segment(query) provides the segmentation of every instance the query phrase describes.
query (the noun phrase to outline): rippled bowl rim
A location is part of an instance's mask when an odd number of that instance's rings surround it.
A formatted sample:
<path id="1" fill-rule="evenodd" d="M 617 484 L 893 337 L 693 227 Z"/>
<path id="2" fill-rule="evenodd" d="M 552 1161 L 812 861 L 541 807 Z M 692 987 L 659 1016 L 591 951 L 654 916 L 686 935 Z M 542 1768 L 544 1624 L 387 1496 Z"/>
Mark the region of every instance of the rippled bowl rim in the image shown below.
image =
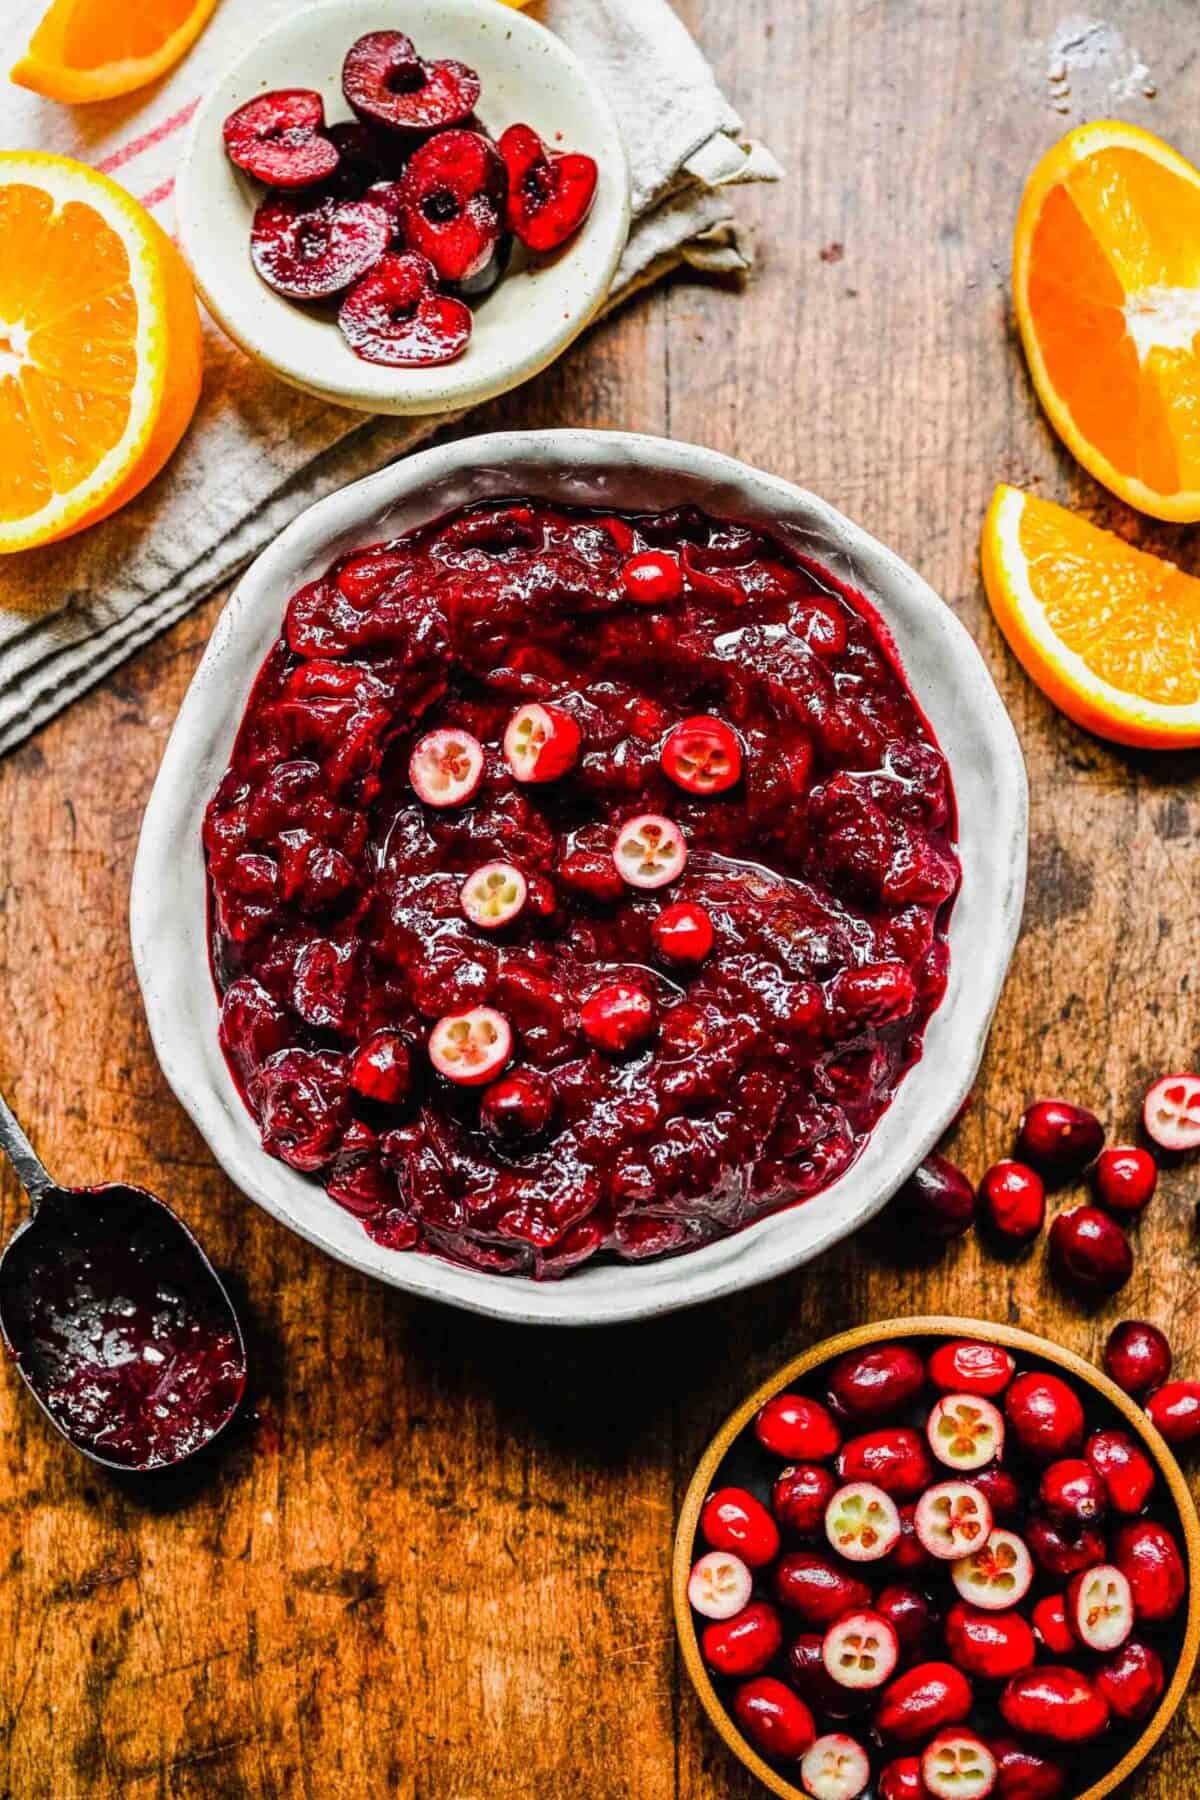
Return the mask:
<path id="1" fill-rule="evenodd" d="M 750 1287 L 805 1263 L 870 1220 L 943 1133 L 970 1091 L 1019 928 L 1025 886 L 1028 799 L 1024 765 L 1013 727 L 974 642 L 946 604 L 900 558 L 810 492 L 705 448 L 636 434 L 560 430 L 494 433 L 424 450 L 331 495 L 302 513 L 246 570 L 222 614 L 179 711 L 145 815 L 133 874 L 131 920 L 133 954 L 155 1050 L 169 1084 L 231 1179 L 271 1215 L 336 1258 L 395 1287 L 495 1317 L 528 1323 L 587 1326 L 653 1316 Z M 645 1264 L 592 1263 L 554 1281 L 487 1274 L 426 1254 L 383 1250 L 317 1183 L 267 1155 L 223 1059 L 217 1039 L 218 1006 L 208 964 L 205 881 L 200 835 L 204 807 L 227 765 L 251 683 L 276 637 L 289 595 L 346 551 L 437 517 L 473 500 L 525 495 L 604 509 L 648 511 L 685 502 L 761 525 L 867 593 L 890 631 L 910 681 L 950 761 L 958 802 L 963 884 L 950 921 L 951 968 L 946 997 L 926 1030 L 923 1051 L 852 1168 L 823 1193 L 701 1248 Z"/>

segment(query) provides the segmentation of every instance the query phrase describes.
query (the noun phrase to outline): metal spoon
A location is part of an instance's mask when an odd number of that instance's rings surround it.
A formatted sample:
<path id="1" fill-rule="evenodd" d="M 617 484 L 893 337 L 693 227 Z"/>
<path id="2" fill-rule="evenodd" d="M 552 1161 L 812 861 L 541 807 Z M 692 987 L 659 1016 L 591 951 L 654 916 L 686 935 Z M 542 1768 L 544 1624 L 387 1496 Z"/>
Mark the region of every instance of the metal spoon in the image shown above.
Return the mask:
<path id="1" fill-rule="evenodd" d="M 224 1287 L 191 1232 L 163 1202 L 143 1189 L 116 1183 L 74 1190 L 55 1184 L 0 1095 L 0 1141 L 31 1201 L 31 1216 L 14 1234 L 0 1257 L 0 1331 L 22 1377 L 50 1421 L 74 1447 L 105 1467 L 127 1471 L 161 1469 L 178 1463 L 211 1441 L 236 1412 L 246 1384 L 246 1354 L 240 1324 Z"/>

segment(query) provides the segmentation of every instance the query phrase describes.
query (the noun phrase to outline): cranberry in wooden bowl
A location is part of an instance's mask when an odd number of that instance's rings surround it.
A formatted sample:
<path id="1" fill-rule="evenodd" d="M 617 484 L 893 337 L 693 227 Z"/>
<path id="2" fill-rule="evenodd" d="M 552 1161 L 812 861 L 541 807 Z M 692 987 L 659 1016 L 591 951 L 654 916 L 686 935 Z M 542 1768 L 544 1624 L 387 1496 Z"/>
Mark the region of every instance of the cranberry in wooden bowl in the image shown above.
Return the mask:
<path id="1" fill-rule="evenodd" d="M 1010 729 L 969 639 L 915 577 L 813 498 L 703 450 L 606 433 L 491 438 L 425 453 L 313 509 L 245 577 L 186 705 L 149 814 L 135 887 L 135 949 L 163 1065 L 236 1179 L 280 1217 L 346 1260 L 398 1285 L 508 1316 L 568 1323 L 639 1316 L 736 1288 L 803 1261 L 874 1213 L 948 1122 L 969 1083 L 1016 928 L 1025 848 L 1024 780 Z M 202 814 L 219 787 L 206 832 L 215 889 L 219 976 L 239 1078 L 281 1163 L 263 1157 L 231 1076 L 196 1051 L 203 953 Z M 502 1110 L 449 1073 L 461 1046 L 473 1072 L 539 1092 Z M 717 762 L 693 755 L 694 720 L 724 725 Z M 954 845 L 942 738 L 959 798 L 972 803 Z M 762 926 L 780 906 L 805 913 L 799 935 Z M 664 741 L 686 721 L 689 754 L 663 768 Z M 624 571 L 653 557 L 654 590 L 631 592 Z M 386 1046 L 392 1110 L 379 1106 L 376 1039 Z M 238 722 L 263 659 L 244 736 Z M 575 1261 L 569 1281 L 537 1284 Z"/>
<path id="2" fill-rule="evenodd" d="M 926 1800 L 929 1795 L 1029 1793 L 1051 1800 L 1100 1800 L 1126 1780 L 1164 1730 L 1187 1687 L 1200 1639 L 1200 1527 L 1180 1468 L 1144 1413 L 1106 1376 L 1068 1351 L 1022 1331 L 965 1320 L 930 1318 L 886 1321 L 819 1344 L 776 1374 L 729 1418 L 704 1454 L 685 1498 L 675 1542 L 674 1607 L 685 1661 L 706 1713 L 735 1755 L 782 1800 L 822 1794 L 819 1764 L 829 1761 L 829 1790 L 876 1800 Z M 938 1457 L 913 1513 L 925 1560 L 899 1555 L 894 1502 L 879 1486 L 844 1479 L 863 1464 L 833 1432 L 807 1442 L 806 1486 L 816 1495 L 822 1473 L 832 1491 L 823 1512 L 790 1504 L 798 1471 L 782 1470 L 778 1418 L 820 1417 L 826 1398 L 852 1382 L 857 1365 L 875 1377 L 891 1355 L 908 1397 L 872 1435 L 932 1444 L 969 1465 L 976 1449 L 936 1426 L 950 1368 L 995 1365 L 991 1401 L 963 1393 L 963 1423 L 980 1407 L 997 1455 L 987 1469 L 954 1474 Z M 753 1633 L 754 1685 L 705 1633 L 712 1610 L 707 1567 L 725 1547 L 719 1520 L 725 1513 L 758 1520 L 753 1553 L 715 1597 L 723 1632 L 736 1644 Z M 1092 1443 L 1122 1436 L 1151 1473 L 1135 1514 L 1098 1493 L 1107 1457 L 1091 1457 Z M 1064 1442 L 1082 1428 L 1088 1456 L 1048 1462 L 1041 1442 L 1054 1409 L 1062 1411 Z M 1042 1562 L 1043 1540 L 1088 1544 L 1088 1557 L 1067 1576 Z M 1001 1492 L 997 1471 L 1009 1485 L 1002 1523 L 992 1517 L 989 1495 Z M 837 1739 L 837 1756 L 805 1760 L 809 1746 Z M 1021 1424 L 1030 1408 L 1038 1430 L 1002 1434 L 998 1421 Z M 775 1699 L 768 1719 L 757 1699 L 757 1682 Z M 926 1376 L 914 1391 L 913 1368 Z"/>

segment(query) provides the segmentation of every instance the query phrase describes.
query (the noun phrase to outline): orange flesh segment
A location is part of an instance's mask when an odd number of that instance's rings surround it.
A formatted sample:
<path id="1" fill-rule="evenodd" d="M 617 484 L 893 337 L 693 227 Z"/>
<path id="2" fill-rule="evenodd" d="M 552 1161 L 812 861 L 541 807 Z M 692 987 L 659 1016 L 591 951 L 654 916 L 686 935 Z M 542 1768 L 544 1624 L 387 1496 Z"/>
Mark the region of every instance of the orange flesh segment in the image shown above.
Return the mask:
<path id="1" fill-rule="evenodd" d="M 99 68 L 126 60 L 139 61 L 153 56 L 189 19 L 195 11 L 195 0 L 138 0 L 138 4 L 114 5 L 111 0 L 98 4 L 76 4 L 61 21 L 56 7 L 31 39 L 31 50 L 39 54 L 47 53 L 70 68 L 84 70 Z"/>

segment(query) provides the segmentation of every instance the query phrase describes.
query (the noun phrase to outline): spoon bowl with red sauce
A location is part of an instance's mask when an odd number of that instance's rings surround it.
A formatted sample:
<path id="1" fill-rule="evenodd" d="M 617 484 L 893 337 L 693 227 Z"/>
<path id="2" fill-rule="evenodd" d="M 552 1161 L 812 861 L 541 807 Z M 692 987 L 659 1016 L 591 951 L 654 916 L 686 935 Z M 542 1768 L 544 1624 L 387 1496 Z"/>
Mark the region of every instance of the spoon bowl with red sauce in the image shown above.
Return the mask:
<path id="1" fill-rule="evenodd" d="M 0 1255 L 0 1331 L 22 1378 L 50 1421 L 75 1448 L 107 1469 L 143 1473 L 172 1467 L 207 1445 L 232 1420 L 245 1390 L 247 1368 L 243 1331 L 226 1291 L 194 1236 L 165 1203 L 143 1189 L 118 1183 L 85 1188 L 63 1188 L 50 1176 L 0 1096 L 0 1142 L 31 1200 L 31 1214 Z"/>

